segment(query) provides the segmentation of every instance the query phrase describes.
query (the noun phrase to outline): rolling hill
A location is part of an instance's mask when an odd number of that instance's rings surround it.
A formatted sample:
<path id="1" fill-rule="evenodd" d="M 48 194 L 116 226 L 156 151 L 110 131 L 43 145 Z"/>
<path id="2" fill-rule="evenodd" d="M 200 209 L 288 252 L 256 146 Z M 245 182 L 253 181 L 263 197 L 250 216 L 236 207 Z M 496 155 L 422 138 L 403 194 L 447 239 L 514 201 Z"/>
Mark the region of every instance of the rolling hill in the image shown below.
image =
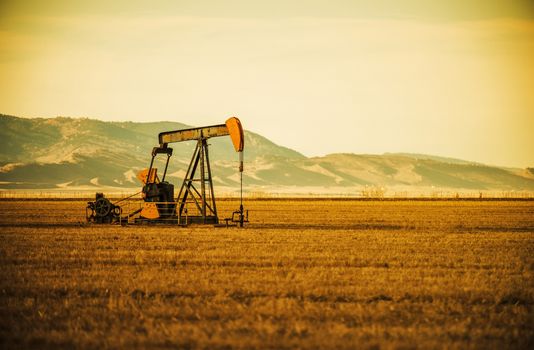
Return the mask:
<path id="1" fill-rule="evenodd" d="M 29 189 L 122 187 L 129 188 L 140 187 L 135 175 L 139 170 L 148 166 L 152 147 L 157 146 L 157 134 L 162 131 L 186 128 L 190 126 L 176 122 L 135 123 L 131 122 L 107 122 L 84 118 L 20 118 L 0 114 L 0 189 Z M 485 165 L 468 161 L 420 154 L 388 153 L 381 155 L 339 154 L 308 158 L 293 150 L 275 144 L 259 134 L 245 131 L 245 165 L 244 182 L 248 190 L 275 191 L 288 190 L 306 192 L 322 189 L 319 192 L 349 192 L 356 189 L 377 186 L 397 189 L 414 190 L 425 188 L 436 188 L 453 190 L 534 191 L 534 169 L 512 169 Z M 210 140 L 210 150 L 215 186 L 234 188 L 238 185 L 237 157 L 228 138 L 215 138 Z M 194 147 L 192 141 L 173 145 L 174 152 L 169 171 L 170 181 L 179 184 L 186 170 Z"/>

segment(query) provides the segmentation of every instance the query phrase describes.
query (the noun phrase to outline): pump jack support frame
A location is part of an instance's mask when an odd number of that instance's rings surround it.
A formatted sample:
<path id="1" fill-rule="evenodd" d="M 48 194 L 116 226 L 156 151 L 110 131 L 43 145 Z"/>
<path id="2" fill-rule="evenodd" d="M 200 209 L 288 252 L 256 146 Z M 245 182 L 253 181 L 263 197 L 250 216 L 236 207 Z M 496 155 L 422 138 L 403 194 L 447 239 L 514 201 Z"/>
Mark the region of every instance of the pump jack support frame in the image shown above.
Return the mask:
<path id="1" fill-rule="evenodd" d="M 178 222 L 182 225 L 187 225 L 191 223 L 206 224 L 219 224 L 218 218 L 209 158 L 208 144 L 206 138 L 200 138 L 198 141 L 178 196 L 177 198 L 178 216 Z M 198 215 L 189 215 L 188 208 L 188 203 L 193 203 L 198 211 Z M 195 182 L 200 182 L 200 192 L 195 185 Z M 200 177 L 194 178 L 198 170 Z"/>

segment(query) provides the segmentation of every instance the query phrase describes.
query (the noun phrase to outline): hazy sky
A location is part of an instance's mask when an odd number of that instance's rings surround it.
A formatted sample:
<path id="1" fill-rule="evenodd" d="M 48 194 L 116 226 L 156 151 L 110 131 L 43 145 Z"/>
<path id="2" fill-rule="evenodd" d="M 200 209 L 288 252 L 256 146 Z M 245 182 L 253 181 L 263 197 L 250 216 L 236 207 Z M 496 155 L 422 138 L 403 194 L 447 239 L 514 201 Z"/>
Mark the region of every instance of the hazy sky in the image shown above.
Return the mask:
<path id="1" fill-rule="evenodd" d="M 310 156 L 339 152 L 363 153 L 412 152 L 449 156 L 499 165 L 527 167 L 534 166 L 534 1 L 449 0 L 335 1 L 12 1 L 0 0 L 0 113 L 29 117 L 84 116 L 107 120 L 155 121 L 172 120 L 200 126 L 223 122 L 228 116 L 238 115 L 246 128 Z"/>

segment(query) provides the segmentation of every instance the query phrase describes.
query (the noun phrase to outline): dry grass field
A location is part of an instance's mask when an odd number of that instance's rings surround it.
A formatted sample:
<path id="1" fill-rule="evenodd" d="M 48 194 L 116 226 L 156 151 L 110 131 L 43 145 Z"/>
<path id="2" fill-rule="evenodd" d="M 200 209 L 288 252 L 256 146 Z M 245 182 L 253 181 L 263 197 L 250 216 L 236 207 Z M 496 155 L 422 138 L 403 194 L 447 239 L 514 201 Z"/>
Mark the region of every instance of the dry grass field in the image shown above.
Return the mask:
<path id="1" fill-rule="evenodd" d="M 534 201 L 411 201 L 255 200 L 247 202 L 251 222 L 245 229 L 204 227 L 88 226 L 83 224 L 85 203 L 80 201 L 0 201 L 0 345 L 5 348 L 207 348 L 265 348 L 269 349 L 302 348 L 338 349 L 349 348 L 479 348 L 483 349 L 530 348 L 534 347 Z M 238 205 L 235 201 L 221 201 L 219 205 L 222 218 Z"/>

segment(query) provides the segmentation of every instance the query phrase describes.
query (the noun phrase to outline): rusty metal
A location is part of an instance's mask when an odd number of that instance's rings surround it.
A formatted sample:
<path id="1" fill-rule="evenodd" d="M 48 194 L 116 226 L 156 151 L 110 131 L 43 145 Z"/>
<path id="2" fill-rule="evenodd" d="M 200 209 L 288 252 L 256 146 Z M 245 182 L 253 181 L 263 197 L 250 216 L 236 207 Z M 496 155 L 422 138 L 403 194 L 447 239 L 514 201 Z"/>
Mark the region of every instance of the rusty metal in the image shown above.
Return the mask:
<path id="1" fill-rule="evenodd" d="M 202 138 L 197 141 L 197 144 L 177 198 L 178 208 L 178 222 L 181 224 L 189 223 L 210 224 L 218 224 L 218 218 L 210 166 L 209 159 L 208 145 L 206 139 Z M 197 210 L 197 215 L 191 215 L 187 209 L 187 203 L 194 203 Z M 200 190 L 195 186 L 195 182 L 200 182 Z"/>
<path id="2" fill-rule="evenodd" d="M 230 135 L 227 127 L 224 123 L 220 125 L 217 125 L 205 127 L 187 129 L 172 131 L 164 132 L 160 133 L 158 137 L 160 146 L 170 143 L 187 141 L 198 140 L 202 138 L 207 138 L 214 137 Z"/>
<path id="3" fill-rule="evenodd" d="M 101 224 L 106 223 L 116 223 L 120 221 L 121 213 L 122 215 L 121 207 L 112 203 L 109 199 L 105 197 L 103 193 L 95 193 L 95 202 L 87 202 L 86 213 L 86 219 L 88 222 Z"/>

